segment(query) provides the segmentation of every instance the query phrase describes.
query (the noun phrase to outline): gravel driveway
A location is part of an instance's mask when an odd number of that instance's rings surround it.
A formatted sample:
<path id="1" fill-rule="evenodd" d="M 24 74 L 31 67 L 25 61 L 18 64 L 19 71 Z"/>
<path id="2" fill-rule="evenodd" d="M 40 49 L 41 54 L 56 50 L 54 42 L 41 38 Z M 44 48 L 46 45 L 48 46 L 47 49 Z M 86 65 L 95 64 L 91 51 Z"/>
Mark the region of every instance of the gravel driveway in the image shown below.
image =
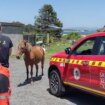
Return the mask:
<path id="1" fill-rule="evenodd" d="M 35 80 L 33 84 L 28 83 L 25 83 L 26 76 L 26 72 L 24 62 L 23 60 L 16 60 L 15 58 L 11 58 L 10 61 L 10 65 L 11 81 L 12 94 L 11 97 L 11 105 L 105 105 L 105 99 L 101 98 L 97 96 L 95 96 L 78 91 L 74 91 L 69 95 L 62 98 L 58 98 L 54 96 L 51 95 L 48 91 L 49 86 L 48 83 L 47 72 L 49 65 L 49 61 L 47 60 L 46 59 L 44 71 L 44 76 L 42 77 L 40 76 L 41 72 L 41 68 L 39 68 L 39 77 L 33 79 Z M 34 77 L 35 75 L 35 68 L 34 70 Z"/>

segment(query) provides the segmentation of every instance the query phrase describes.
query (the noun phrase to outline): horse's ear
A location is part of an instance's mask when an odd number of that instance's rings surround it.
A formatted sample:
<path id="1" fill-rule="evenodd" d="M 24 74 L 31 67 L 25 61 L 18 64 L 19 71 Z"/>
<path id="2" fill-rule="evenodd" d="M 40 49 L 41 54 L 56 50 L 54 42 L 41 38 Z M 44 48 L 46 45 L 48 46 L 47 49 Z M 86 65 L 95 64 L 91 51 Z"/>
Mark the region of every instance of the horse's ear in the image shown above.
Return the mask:
<path id="1" fill-rule="evenodd" d="M 24 40 L 25 47 L 26 46 L 27 46 L 28 41 L 26 40 Z"/>

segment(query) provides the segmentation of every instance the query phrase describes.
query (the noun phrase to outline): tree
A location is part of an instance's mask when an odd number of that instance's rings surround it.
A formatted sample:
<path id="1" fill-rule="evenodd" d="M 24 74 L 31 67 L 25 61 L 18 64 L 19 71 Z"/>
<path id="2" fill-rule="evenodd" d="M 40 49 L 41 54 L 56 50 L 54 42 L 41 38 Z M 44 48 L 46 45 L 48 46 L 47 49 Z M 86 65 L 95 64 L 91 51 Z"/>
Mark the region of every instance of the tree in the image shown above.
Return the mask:
<path id="1" fill-rule="evenodd" d="M 61 21 L 57 18 L 57 13 L 56 13 L 51 5 L 46 4 L 46 5 L 43 6 L 39 11 L 39 17 L 38 15 L 35 19 L 35 29 L 37 33 L 40 33 L 45 34 L 49 33 L 50 37 L 51 35 L 55 37 L 56 35 L 56 37 L 61 34 L 62 30 L 63 23 L 62 25 Z M 56 29 L 50 27 L 52 25 L 53 25 L 57 27 L 60 27 Z"/>
<path id="2" fill-rule="evenodd" d="M 71 32 L 73 33 L 69 33 L 67 38 L 73 40 L 78 40 L 80 37 L 80 33 L 76 32 Z"/>

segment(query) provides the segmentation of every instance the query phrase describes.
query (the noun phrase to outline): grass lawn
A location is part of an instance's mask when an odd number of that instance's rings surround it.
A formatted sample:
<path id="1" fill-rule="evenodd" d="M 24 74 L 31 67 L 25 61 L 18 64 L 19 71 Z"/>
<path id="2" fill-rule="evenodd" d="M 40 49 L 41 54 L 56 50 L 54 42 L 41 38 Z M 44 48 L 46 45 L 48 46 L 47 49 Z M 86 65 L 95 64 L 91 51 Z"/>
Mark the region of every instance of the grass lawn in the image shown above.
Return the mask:
<path id="1" fill-rule="evenodd" d="M 55 53 L 60 51 L 64 51 L 65 49 L 66 48 L 71 46 L 72 45 L 68 42 L 63 43 L 65 42 L 53 42 L 55 43 L 51 43 L 51 45 L 46 47 L 46 58 L 50 59 L 51 56 Z"/>

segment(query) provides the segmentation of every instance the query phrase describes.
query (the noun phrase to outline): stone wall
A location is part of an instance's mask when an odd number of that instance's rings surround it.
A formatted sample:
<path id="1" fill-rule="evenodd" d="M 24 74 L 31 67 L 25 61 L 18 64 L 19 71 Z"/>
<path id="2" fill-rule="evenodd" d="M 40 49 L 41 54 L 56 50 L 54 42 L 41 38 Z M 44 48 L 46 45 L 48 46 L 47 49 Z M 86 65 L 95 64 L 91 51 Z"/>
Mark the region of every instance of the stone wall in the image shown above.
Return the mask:
<path id="1" fill-rule="evenodd" d="M 21 34 L 2 34 L 9 37 L 10 37 L 11 41 L 12 39 L 13 44 L 13 48 L 12 55 L 16 55 L 19 42 L 22 40 L 23 40 L 23 35 Z"/>

